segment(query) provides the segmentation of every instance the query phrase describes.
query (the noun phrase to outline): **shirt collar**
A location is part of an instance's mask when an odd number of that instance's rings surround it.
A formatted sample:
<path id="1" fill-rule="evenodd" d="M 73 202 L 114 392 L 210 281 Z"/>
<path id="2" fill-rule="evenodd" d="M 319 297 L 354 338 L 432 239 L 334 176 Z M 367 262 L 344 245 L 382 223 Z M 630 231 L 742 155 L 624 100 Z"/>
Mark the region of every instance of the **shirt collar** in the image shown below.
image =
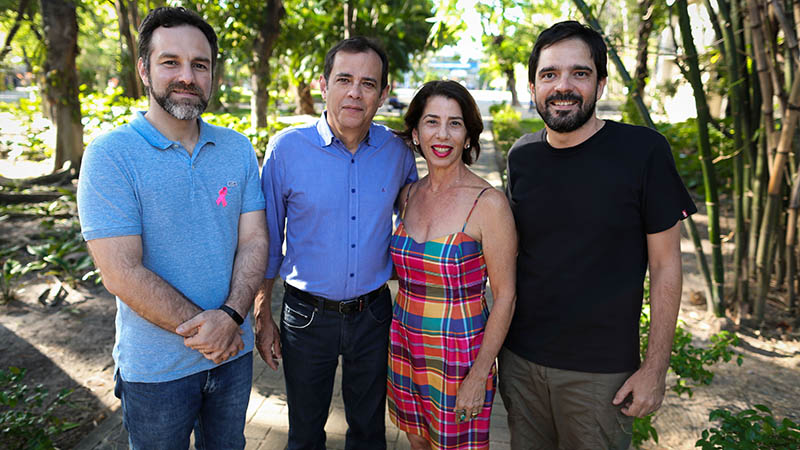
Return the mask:
<path id="1" fill-rule="evenodd" d="M 132 128 L 138 132 L 149 144 L 156 148 L 163 150 L 167 150 L 174 144 L 178 144 L 180 142 L 172 141 L 167 138 L 144 117 L 145 111 L 137 111 L 133 119 L 130 124 Z M 199 125 L 198 148 L 202 148 L 208 143 L 215 143 L 215 138 L 212 127 L 203 121 L 202 118 L 198 118 Z"/>
<path id="2" fill-rule="evenodd" d="M 331 145 L 335 137 L 327 121 L 327 110 L 323 110 L 320 118 L 317 123 L 316 128 L 321 140 L 320 145 L 324 147 Z M 371 122 L 370 127 L 363 141 L 358 146 L 365 145 L 372 147 L 380 145 L 380 137 L 377 132 L 381 127 L 373 122 Z"/>

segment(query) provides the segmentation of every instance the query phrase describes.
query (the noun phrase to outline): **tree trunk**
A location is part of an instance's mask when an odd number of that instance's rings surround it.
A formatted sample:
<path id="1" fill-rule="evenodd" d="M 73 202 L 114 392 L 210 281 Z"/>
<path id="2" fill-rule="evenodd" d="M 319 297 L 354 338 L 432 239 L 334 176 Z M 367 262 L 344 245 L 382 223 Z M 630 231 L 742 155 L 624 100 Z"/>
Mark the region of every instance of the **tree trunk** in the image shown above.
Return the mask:
<path id="1" fill-rule="evenodd" d="M 355 23 L 357 19 L 357 12 L 356 8 L 354 4 L 354 0 L 348 0 L 343 3 L 344 15 L 344 38 L 347 39 L 355 35 Z"/>
<path id="2" fill-rule="evenodd" d="M 636 64 L 633 79 L 635 83 L 633 88 L 638 96 L 644 99 L 644 89 L 649 72 L 647 65 L 649 48 L 648 49 L 649 40 L 653 27 L 654 16 L 653 11 L 654 7 L 653 0 L 638 0 L 638 8 L 640 20 L 638 28 L 638 36 Z"/>
<path id="3" fill-rule="evenodd" d="M 271 78 L 271 73 L 269 64 L 271 55 L 280 32 L 280 23 L 285 14 L 282 0 L 268 0 L 260 22 L 254 48 L 251 70 L 252 74 L 251 79 L 253 94 L 251 101 L 252 117 L 252 124 L 262 129 L 267 126 L 267 110 L 269 102 L 269 95 L 268 88 Z"/>
<path id="4" fill-rule="evenodd" d="M 687 9 L 687 0 L 678 0 L 675 4 L 678 10 L 680 31 L 684 46 L 686 63 L 688 67 L 689 81 L 693 89 L 697 114 L 698 144 L 704 183 L 708 220 L 709 239 L 712 249 L 712 261 L 713 279 L 712 300 L 714 304 L 714 313 L 719 317 L 723 316 L 725 307 L 723 293 L 724 275 L 719 223 L 719 209 L 715 169 L 711 160 L 711 149 L 708 131 L 708 125 L 710 121 L 708 106 L 700 73 L 697 52 L 692 35 L 690 21 Z"/>
<path id="5" fill-rule="evenodd" d="M 303 80 L 298 80 L 295 87 L 296 91 L 295 99 L 296 103 L 295 114 L 303 114 L 316 115 L 314 108 L 313 98 L 311 94 L 311 90 L 310 85 Z"/>
<path id="6" fill-rule="evenodd" d="M 221 100 L 221 87 L 224 83 L 225 67 L 225 62 L 224 58 L 217 58 L 215 67 L 212 84 L 214 88 L 206 111 L 219 111 L 225 108 Z"/>
<path id="7" fill-rule="evenodd" d="M 504 71 L 507 79 L 507 88 L 511 93 L 511 105 L 515 107 L 521 106 L 520 105 L 518 94 L 516 88 L 516 81 L 513 67 Z"/>
<path id="8" fill-rule="evenodd" d="M 78 28 L 75 4 L 67 0 L 41 0 L 41 14 L 45 33 L 46 55 L 44 70 L 46 74 L 45 95 L 53 106 L 53 113 L 56 130 L 56 154 L 54 171 L 60 169 L 64 163 L 69 161 L 74 170 L 78 171 L 83 151 L 81 113 L 78 92 L 78 80 L 76 66 Z"/>
<path id="9" fill-rule="evenodd" d="M 128 6 L 129 18 L 129 22 L 133 29 L 138 35 L 138 31 L 141 21 L 139 16 L 138 7 L 138 1 L 131 1 Z M 138 47 L 134 47 L 135 50 L 138 54 Z"/>
<path id="10" fill-rule="evenodd" d="M 132 35 L 131 30 L 130 17 L 128 7 L 127 0 L 115 0 L 115 7 L 118 19 L 120 32 L 120 41 L 121 81 L 124 95 L 133 98 L 140 98 L 143 92 L 140 83 L 137 68 L 137 48 Z"/>

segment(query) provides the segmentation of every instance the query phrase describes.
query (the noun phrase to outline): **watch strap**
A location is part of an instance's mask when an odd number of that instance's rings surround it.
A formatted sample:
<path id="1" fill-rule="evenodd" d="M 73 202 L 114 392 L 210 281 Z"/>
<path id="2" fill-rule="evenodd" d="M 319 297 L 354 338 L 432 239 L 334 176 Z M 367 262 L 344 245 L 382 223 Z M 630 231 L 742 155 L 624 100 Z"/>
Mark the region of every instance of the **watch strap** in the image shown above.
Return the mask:
<path id="1" fill-rule="evenodd" d="M 231 317 L 236 323 L 238 325 L 243 325 L 244 320 L 240 314 L 235 310 L 227 305 L 223 304 L 217 309 L 221 310 Z"/>

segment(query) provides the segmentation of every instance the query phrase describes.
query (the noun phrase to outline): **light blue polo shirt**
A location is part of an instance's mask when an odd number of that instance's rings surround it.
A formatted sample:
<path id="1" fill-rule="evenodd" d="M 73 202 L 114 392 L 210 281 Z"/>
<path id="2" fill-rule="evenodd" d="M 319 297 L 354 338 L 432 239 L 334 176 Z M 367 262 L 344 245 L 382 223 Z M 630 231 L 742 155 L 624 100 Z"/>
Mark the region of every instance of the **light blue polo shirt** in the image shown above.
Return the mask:
<path id="1" fill-rule="evenodd" d="M 200 120 L 199 138 L 191 157 L 179 142 L 168 140 L 138 112 L 132 121 L 95 139 L 87 149 L 83 157 L 78 188 L 78 207 L 83 236 L 86 240 L 127 235 L 141 235 L 143 251 L 143 264 L 203 309 L 214 309 L 223 304 L 228 295 L 238 238 L 238 223 L 240 214 L 264 209 L 264 201 L 259 182 L 257 158 L 251 144 L 246 137 L 230 129 L 210 125 Z M 162 329 L 144 319 L 117 298 L 116 335 L 113 357 L 124 380 L 132 382 L 159 382 L 175 380 L 217 366 L 196 351 L 184 346 L 182 336 Z M 245 350 L 236 356 L 244 355 L 254 347 L 249 313 L 242 327 Z"/>

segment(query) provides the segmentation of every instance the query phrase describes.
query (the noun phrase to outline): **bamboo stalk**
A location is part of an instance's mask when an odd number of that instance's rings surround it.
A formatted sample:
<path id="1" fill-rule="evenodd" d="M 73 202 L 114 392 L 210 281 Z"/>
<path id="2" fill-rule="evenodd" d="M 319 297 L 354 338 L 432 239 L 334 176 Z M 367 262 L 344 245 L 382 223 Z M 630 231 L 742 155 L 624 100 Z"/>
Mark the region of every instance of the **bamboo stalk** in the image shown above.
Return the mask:
<path id="1" fill-rule="evenodd" d="M 700 72 L 697 52 L 692 35 L 686 0 L 678 0 L 675 4 L 678 10 L 680 31 L 684 45 L 686 63 L 688 67 L 689 81 L 693 89 L 697 116 L 699 157 L 703 174 L 708 218 L 709 238 L 712 249 L 712 279 L 713 283 L 712 294 L 715 315 L 719 317 L 723 316 L 725 307 L 723 291 L 724 275 L 719 222 L 719 211 L 715 169 L 711 160 L 711 148 L 708 130 L 710 115 Z"/>
<path id="2" fill-rule="evenodd" d="M 774 94 L 772 81 L 769 72 L 765 47 L 765 39 L 764 30 L 761 13 L 757 0 L 747 0 L 748 8 L 748 19 L 751 32 L 753 59 L 754 59 L 759 80 L 759 84 L 762 100 L 761 104 L 762 118 L 762 123 L 767 139 L 767 157 L 771 168 L 771 159 L 769 155 L 773 154 L 776 146 L 777 136 L 773 114 L 774 109 L 773 104 Z"/>
<path id="3" fill-rule="evenodd" d="M 789 109 L 783 124 L 771 177 L 769 181 L 767 203 L 760 232 L 756 263 L 759 277 L 759 290 L 754 310 L 758 322 L 763 321 L 766 298 L 771 271 L 771 257 L 768 244 L 772 239 L 776 227 L 781 200 L 780 196 L 782 191 L 785 166 L 789 149 L 791 147 L 800 113 L 800 77 L 796 77 L 792 85 L 792 89 L 789 98 Z"/>
<path id="4" fill-rule="evenodd" d="M 733 7 L 725 0 L 717 0 L 719 14 L 715 15 L 719 21 L 726 56 L 725 60 L 727 65 L 729 81 L 728 86 L 729 105 L 734 127 L 734 151 L 736 155 L 733 159 L 733 202 L 735 222 L 734 237 L 735 246 L 734 255 L 734 299 L 738 299 L 741 294 L 741 284 L 747 282 L 747 275 L 743 273 L 743 260 L 745 256 L 745 231 L 743 201 L 744 153 L 745 142 L 743 138 L 745 133 L 744 108 L 746 95 L 741 75 L 737 40 L 734 25 L 739 22 L 737 0 L 733 0 Z M 707 10 L 713 10 L 710 0 L 706 0 Z"/>

